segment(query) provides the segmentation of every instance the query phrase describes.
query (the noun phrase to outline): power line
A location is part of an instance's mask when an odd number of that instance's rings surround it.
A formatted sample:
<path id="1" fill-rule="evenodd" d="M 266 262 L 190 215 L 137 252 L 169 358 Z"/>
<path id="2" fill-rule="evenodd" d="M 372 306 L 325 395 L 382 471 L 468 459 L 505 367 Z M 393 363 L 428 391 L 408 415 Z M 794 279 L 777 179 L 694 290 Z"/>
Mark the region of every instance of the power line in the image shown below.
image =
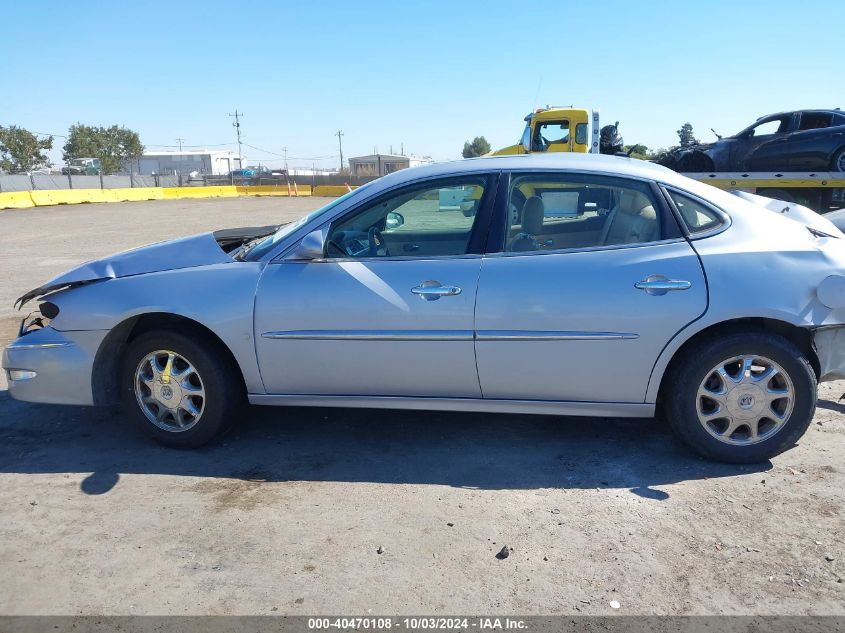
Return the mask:
<path id="1" fill-rule="evenodd" d="M 243 143 L 244 146 L 270 155 L 282 158 L 287 158 L 291 160 L 321 160 L 325 159 L 336 158 L 338 155 L 330 155 L 306 157 L 289 156 L 285 153 L 279 153 L 264 149 L 247 143 Z"/>
<path id="2" fill-rule="evenodd" d="M 182 146 L 184 139 L 180 137 L 176 138 L 178 139 L 174 139 L 178 142 L 179 151 L 181 152 L 182 150 Z"/>

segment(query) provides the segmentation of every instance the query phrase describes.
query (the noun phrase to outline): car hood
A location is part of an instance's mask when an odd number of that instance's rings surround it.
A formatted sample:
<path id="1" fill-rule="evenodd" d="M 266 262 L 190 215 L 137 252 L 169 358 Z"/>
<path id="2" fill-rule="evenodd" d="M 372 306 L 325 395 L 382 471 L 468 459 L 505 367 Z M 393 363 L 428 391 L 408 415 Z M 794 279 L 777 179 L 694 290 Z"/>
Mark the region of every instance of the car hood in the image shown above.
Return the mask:
<path id="1" fill-rule="evenodd" d="M 20 308 L 32 299 L 63 289 L 105 279 L 111 279 L 149 273 L 208 265 L 234 262 L 232 256 L 223 249 L 237 242 L 254 238 L 262 229 L 274 227 L 259 227 L 261 228 L 234 229 L 218 232 L 222 235 L 219 240 L 216 233 L 209 232 L 183 238 L 153 244 L 113 255 L 83 264 L 52 279 L 43 285 L 26 293 L 15 302 L 15 306 Z"/>

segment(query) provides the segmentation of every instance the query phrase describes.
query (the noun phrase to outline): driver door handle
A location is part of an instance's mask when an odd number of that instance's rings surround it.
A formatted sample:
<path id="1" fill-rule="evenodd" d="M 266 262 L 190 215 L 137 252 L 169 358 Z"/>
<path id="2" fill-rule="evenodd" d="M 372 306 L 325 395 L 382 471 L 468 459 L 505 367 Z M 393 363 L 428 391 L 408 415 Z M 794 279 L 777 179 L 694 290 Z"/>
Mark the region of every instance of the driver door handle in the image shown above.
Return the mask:
<path id="1" fill-rule="evenodd" d="M 432 301 L 437 300 L 441 297 L 455 296 L 460 294 L 462 290 L 459 286 L 443 285 L 438 281 L 429 280 L 423 282 L 419 285 L 411 289 L 412 293 L 427 301 Z"/>

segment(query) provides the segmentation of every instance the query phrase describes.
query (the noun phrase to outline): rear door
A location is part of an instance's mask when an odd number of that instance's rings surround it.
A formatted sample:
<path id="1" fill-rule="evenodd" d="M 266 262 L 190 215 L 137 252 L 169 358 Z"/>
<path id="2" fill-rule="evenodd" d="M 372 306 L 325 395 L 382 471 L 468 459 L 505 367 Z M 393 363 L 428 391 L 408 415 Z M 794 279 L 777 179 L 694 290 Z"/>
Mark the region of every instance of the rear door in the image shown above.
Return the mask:
<path id="1" fill-rule="evenodd" d="M 798 130 L 790 136 L 790 160 L 791 169 L 798 171 L 827 170 L 832 169 L 832 156 L 837 149 L 845 145 L 845 122 L 833 113 L 829 112 L 803 112 L 800 116 Z"/>
<path id="2" fill-rule="evenodd" d="M 578 206 L 578 216 L 565 217 L 545 216 L 541 225 L 532 226 L 529 240 L 523 226 L 511 224 L 515 215 L 501 213 L 507 229 L 499 232 L 498 253 L 484 257 L 476 305 L 476 354 L 481 387 L 484 398 L 643 403 L 651 371 L 660 351 L 677 332 L 706 311 L 707 289 L 699 260 L 658 191 L 646 182 L 599 176 L 554 173 L 512 176 L 508 198 L 519 198 L 519 192 L 539 183 L 552 203 L 569 191 L 598 202 Z M 598 231 L 583 229 L 595 223 L 602 225 Z M 539 206 L 533 195 L 525 204 Z"/>

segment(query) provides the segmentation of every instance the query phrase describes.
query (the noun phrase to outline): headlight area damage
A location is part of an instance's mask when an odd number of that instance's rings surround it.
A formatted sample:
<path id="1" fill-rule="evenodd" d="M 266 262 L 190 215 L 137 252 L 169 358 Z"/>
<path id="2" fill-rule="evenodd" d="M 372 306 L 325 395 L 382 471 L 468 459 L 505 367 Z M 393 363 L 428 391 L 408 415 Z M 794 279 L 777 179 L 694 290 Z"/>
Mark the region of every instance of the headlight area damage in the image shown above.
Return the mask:
<path id="1" fill-rule="evenodd" d="M 65 273 L 26 293 L 16 300 L 15 307 L 20 309 L 33 299 L 50 295 L 58 291 L 103 280 L 163 271 L 234 262 L 232 254 L 250 241 L 269 235 L 277 230 L 277 226 L 238 228 L 205 233 L 180 239 L 155 244 L 128 251 L 84 264 Z M 32 327 L 38 328 L 37 317 L 30 322 Z M 22 325 L 21 334 L 28 332 Z M 42 310 L 41 317 L 56 318 L 46 316 Z"/>

